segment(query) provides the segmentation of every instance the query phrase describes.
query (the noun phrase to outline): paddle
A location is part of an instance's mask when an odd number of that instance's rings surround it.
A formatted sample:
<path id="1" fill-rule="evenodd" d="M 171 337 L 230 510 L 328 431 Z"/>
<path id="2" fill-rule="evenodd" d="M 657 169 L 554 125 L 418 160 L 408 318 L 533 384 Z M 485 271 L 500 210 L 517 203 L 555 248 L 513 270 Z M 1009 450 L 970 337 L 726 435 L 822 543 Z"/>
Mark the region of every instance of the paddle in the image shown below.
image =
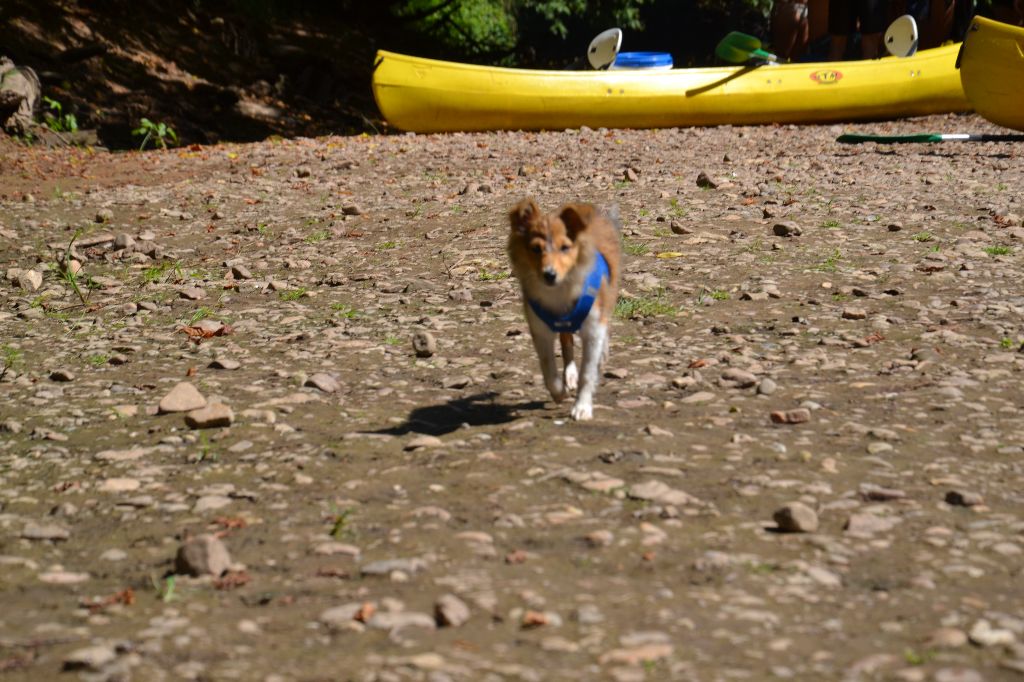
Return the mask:
<path id="1" fill-rule="evenodd" d="M 894 135 L 850 134 L 840 135 L 835 141 L 850 144 L 869 142 L 884 144 L 923 143 L 930 143 L 948 141 L 997 142 L 1024 142 L 1024 135 L 1016 134 L 975 134 L 959 133 L 953 134 L 924 133 L 920 134 Z"/>
<path id="2" fill-rule="evenodd" d="M 623 33 L 619 28 L 611 28 L 597 35 L 590 43 L 587 54 L 587 58 L 592 68 L 599 70 L 608 69 L 615 61 L 621 46 Z"/>
<path id="3" fill-rule="evenodd" d="M 917 52 L 919 35 L 916 21 L 912 15 L 907 14 L 899 17 L 892 22 L 884 34 L 884 42 L 886 50 L 893 56 L 904 58 L 912 56 Z"/>
<path id="4" fill-rule="evenodd" d="M 777 56 L 762 49 L 762 43 L 757 37 L 739 32 L 733 31 L 723 38 L 716 47 L 715 53 L 718 58 L 726 62 L 740 64 L 753 60 L 761 60 L 767 62 L 778 62 Z"/>

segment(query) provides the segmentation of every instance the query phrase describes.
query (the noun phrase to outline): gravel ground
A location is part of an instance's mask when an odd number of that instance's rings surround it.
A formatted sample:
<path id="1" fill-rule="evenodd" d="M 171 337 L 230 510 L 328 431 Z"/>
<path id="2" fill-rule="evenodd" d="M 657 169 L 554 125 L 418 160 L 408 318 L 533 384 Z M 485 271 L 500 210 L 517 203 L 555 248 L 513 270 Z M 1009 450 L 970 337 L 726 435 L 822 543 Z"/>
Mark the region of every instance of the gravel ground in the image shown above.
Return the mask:
<path id="1" fill-rule="evenodd" d="M 1012 143 L 838 146 L 839 132 L 999 132 L 976 116 L 946 116 L 879 124 L 305 139 L 116 155 L 30 150 L 0 142 L 0 346 L 0 671 L 11 680 L 570 680 L 1014 680 L 1024 676 L 1024 481 L 1022 148 Z M 508 208 L 530 194 L 548 211 L 571 199 L 619 205 L 625 222 L 624 288 L 593 422 L 573 423 L 567 405 L 548 402 L 505 254 Z"/>

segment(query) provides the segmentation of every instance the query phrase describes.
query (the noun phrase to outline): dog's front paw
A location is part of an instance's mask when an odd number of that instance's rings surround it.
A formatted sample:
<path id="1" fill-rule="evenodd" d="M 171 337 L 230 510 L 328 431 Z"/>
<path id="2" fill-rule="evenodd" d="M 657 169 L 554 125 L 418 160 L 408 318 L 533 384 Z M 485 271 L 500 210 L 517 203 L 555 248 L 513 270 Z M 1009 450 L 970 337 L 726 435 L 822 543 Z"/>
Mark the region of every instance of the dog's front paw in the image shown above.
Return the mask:
<path id="1" fill-rule="evenodd" d="M 564 401 L 568 396 L 568 392 L 565 387 L 563 382 L 561 379 L 557 379 L 548 385 L 549 392 L 555 402 L 560 403 Z"/>
<path id="2" fill-rule="evenodd" d="M 571 362 L 565 367 L 564 374 L 564 385 L 566 392 L 575 391 L 578 387 L 578 371 L 575 362 Z"/>
<path id="3" fill-rule="evenodd" d="M 591 420 L 593 416 L 593 411 L 592 404 L 588 402 L 577 401 L 571 411 L 572 418 L 577 421 L 584 421 Z"/>

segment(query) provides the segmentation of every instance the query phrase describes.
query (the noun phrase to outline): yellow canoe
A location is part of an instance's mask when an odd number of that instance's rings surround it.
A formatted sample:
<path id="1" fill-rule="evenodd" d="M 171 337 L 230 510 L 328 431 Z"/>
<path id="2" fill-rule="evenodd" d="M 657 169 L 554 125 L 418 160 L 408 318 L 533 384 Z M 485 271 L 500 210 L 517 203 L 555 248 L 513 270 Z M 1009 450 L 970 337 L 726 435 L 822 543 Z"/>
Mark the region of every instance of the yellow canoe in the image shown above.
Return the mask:
<path id="1" fill-rule="evenodd" d="M 777 64 L 754 67 L 723 67 L 658 70 L 556 71 L 480 66 L 413 57 L 381 50 L 377 54 L 372 82 L 375 99 L 384 118 L 397 129 L 419 132 L 562 129 L 579 127 L 642 128 L 736 124 L 805 123 L 882 119 L 969 110 L 955 65 L 959 44 L 920 51 L 913 57 L 844 62 Z"/>
<path id="2" fill-rule="evenodd" d="M 960 60 L 960 75 L 964 91 L 973 108 L 984 117 L 995 124 L 1024 131 L 1024 28 L 1014 26 L 981 17 L 974 17 L 965 39 Z"/>

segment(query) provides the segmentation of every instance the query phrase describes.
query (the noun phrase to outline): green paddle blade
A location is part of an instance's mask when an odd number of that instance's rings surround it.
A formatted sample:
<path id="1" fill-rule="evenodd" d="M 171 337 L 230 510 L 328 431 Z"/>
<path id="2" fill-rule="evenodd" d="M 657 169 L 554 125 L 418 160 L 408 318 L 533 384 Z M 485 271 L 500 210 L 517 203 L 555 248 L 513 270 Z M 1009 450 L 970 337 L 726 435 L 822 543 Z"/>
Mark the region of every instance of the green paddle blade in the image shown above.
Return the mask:
<path id="1" fill-rule="evenodd" d="M 939 142 L 943 140 L 942 134 L 923 134 L 889 135 L 853 134 L 844 134 L 837 137 L 836 141 L 840 143 L 853 144 L 867 142 L 872 142 L 886 144 Z"/>
<path id="2" fill-rule="evenodd" d="M 762 49 L 762 43 L 757 37 L 735 31 L 730 33 L 721 40 L 716 47 L 715 53 L 718 58 L 728 63 L 744 63 L 754 58 L 769 61 L 777 61 L 777 57 L 773 54 Z"/>

